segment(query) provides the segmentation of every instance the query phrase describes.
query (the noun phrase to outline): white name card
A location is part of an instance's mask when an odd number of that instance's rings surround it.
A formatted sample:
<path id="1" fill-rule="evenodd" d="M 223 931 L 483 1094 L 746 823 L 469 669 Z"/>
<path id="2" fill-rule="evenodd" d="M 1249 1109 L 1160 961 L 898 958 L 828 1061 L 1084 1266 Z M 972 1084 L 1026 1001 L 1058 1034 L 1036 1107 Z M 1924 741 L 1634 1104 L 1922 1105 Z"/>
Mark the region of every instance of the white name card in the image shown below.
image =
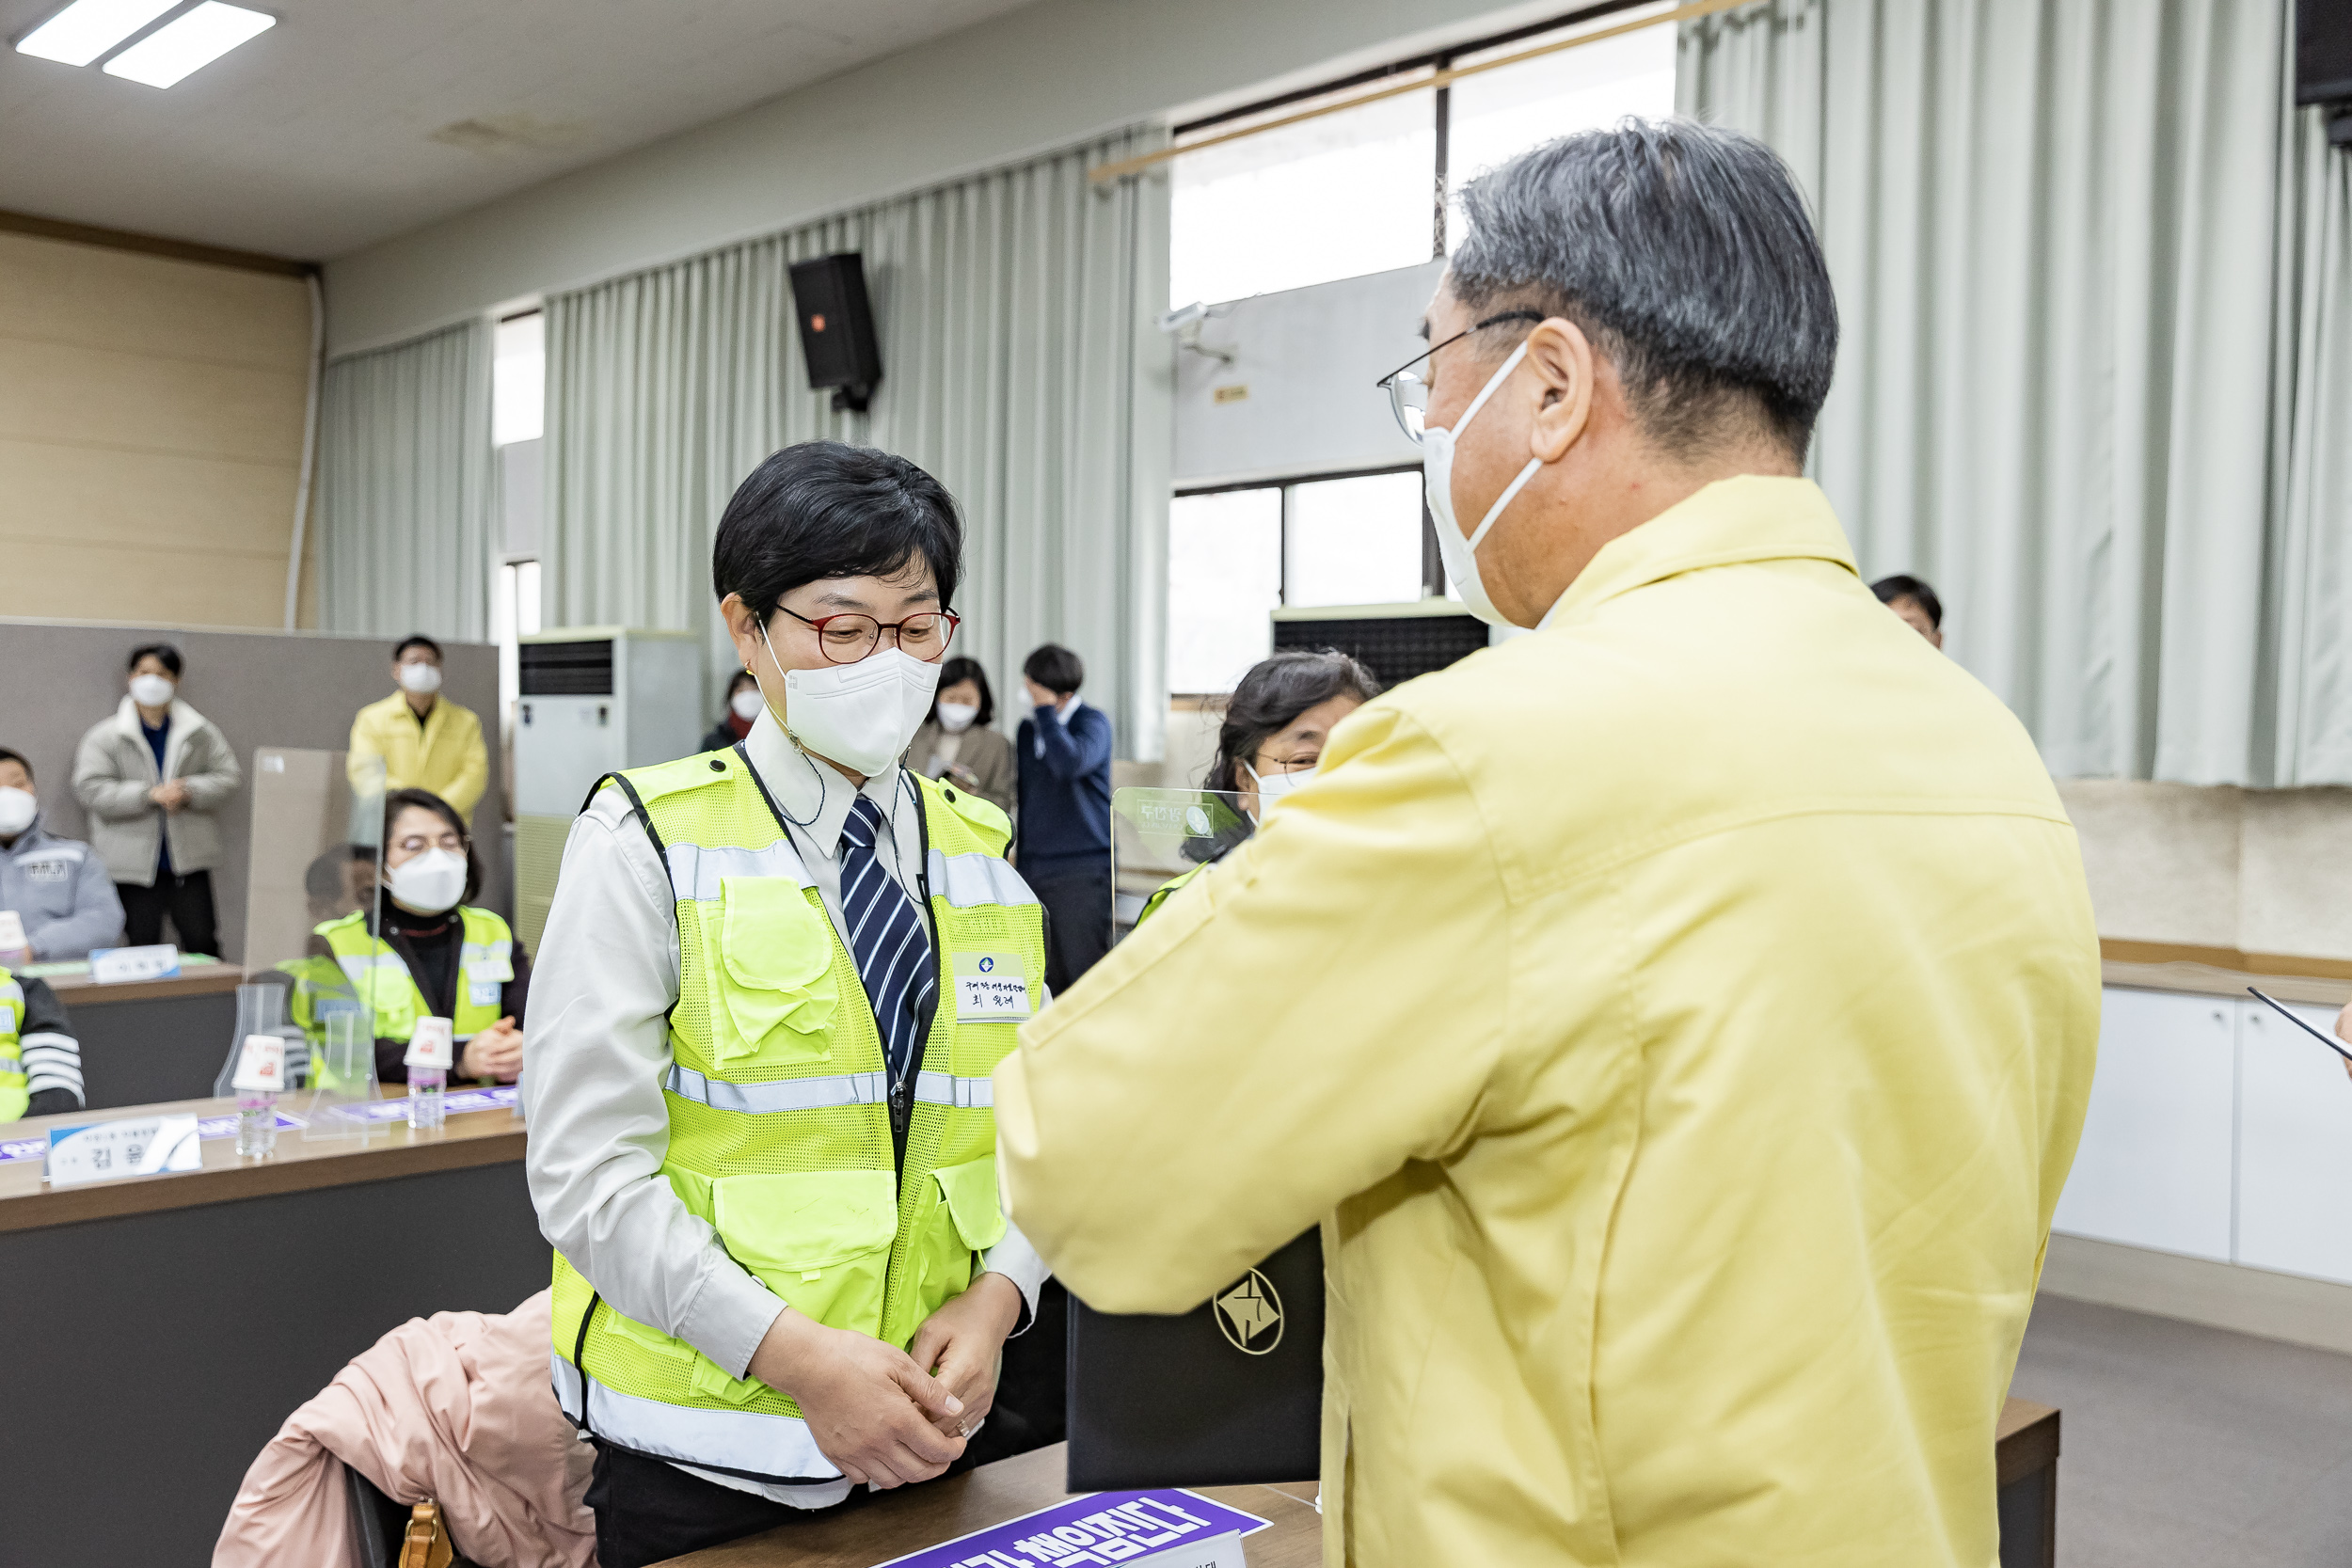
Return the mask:
<path id="1" fill-rule="evenodd" d="M 417 1021 L 404 1058 L 405 1065 L 410 1068 L 450 1069 L 454 1063 L 453 1022 L 449 1019 L 427 1017 Z"/>
<path id="2" fill-rule="evenodd" d="M 201 1164 L 199 1118 L 191 1115 L 138 1118 L 51 1129 L 45 1160 L 44 1178 L 53 1188 L 134 1177 L 198 1170 Z"/>
<path id="3" fill-rule="evenodd" d="M 1241 1537 L 1238 1531 L 1229 1531 L 1203 1540 L 1165 1549 L 1148 1556 L 1130 1560 L 1124 1568 L 1248 1568 Z"/>
<path id="4" fill-rule="evenodd" d="M 151 980 L 175 976 L 181 973 L 180 952 L 172 943 L 144 946 L 93 949 L 89 956 L 91 979 L 97 983 L 119 983 Z"/>
<path id="5" fill-rule="evenodd" d="M 282 1037 L 251 1034 L 244 1038 L 238 1067 L 231 1080 L 232 1088 L 244 1093 L 277 1093 L 284 1088 L 284 1061 L 286 1043 Z"/>
<path id="6" fill-rule="evenodd" d="M 954 966 L 957 990 L 957 1019 L 963 1022 L 998 1021 L 1025 1022 L 1035 1011 L 1022 958 L 1014 953 L 956 954 Z"/>

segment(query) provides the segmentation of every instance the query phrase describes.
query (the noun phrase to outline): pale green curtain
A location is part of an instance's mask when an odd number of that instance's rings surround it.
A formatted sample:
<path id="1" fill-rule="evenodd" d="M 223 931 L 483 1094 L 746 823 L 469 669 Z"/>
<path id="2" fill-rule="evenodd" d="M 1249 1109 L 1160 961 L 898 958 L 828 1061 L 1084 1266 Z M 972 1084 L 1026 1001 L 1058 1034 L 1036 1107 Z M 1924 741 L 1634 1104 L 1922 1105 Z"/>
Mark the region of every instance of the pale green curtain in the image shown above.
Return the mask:
<path id="1" fill-rule="evenodd" d="M 1677 88 L 1683 112 L 1756 133 L 1784 154 L 1812 200 L 1841 305 L 1844 341 L 1812 461 L 1871 576 L 1909 570 L 1934 582 L 1947 605 L 1947 648 L 2019 712 L 2058 773 L 2255 785 L 2352 782 L 2352 672 L 2345 669 L 2345 316 L 2342 170 L 2286 107 L 2286 8 L 2280 0 L 1770 0 L 1684 27 Z"/>
<path id="2" fill-rule="evenodd" d="M 318 501 L 321 562 L 321 619 L 324 629 L 392 637 L 416 632 L 475 642 L 487 639 L 495 491 L 490 407 L 491 328 L 480 320 L 383 350 L 343 357 L 326 367 L 321 391 L 321 463 Z"/>
<path id="3" fill-rule="evenodd" d="M 989 669 L 1006 721 L 1017 711 L 1019 661 L 1041 641 L 1063 641 L 1087 660 L 1087 694 L 1115 719 L 1123 755 L 1156 757 L 1164 716 L 1165 542 L 1173 380 L 1170 348 L 1152 319 L 1167 290 L 1167 190 L 1163 175 L 1093 185 L 1087 168 L 1159 145 L 1165 134 L 1140 130 L 548 300 L 547 623 L 619 624 L 706 631 L 715 673 L 735 663 L 716 614 L 707 571 L 712 532 L 733 489 L 771 451 L 803 439 L 834 438 L 896 451 L 934 473 L 962 504 L 967 527 L 959 647 Z M 838 414 L 806 387 L 787 270 L 794 261 L 846 249 L 863 252 L 885 372 L 867 416 Z"/>

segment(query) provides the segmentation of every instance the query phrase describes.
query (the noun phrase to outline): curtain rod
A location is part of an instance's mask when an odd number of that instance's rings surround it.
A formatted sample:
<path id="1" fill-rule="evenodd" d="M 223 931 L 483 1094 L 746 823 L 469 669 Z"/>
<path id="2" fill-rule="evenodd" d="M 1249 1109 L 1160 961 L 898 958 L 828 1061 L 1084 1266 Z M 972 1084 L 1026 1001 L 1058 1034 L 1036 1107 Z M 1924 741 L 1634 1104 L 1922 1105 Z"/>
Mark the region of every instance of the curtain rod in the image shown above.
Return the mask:
<path id="1" fill-rule="evenodd" d="M 1406 93 L 1440 87 L 1470 76 L 1661 24 L 1688 21 L 1754 3 L 1750 0 L 1696 0 L 1665 13 L 1578 35 L 1468 66 L 1437 70 L 1429 75 L 1244 128 L 1096 166 L 1089 178 L 1098 183 L 1132 175 L 1178 156 L 1354 108 Z"/>

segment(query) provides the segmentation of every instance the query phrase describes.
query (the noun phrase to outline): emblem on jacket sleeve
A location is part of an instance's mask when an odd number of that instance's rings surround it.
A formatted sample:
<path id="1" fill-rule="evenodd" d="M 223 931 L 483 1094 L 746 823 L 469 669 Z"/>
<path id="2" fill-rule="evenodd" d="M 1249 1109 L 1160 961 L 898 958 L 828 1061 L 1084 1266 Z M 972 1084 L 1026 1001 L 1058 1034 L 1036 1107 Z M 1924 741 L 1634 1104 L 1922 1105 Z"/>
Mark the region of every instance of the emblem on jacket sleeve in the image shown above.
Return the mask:
<path id="1" fill-rule="evenodd" d="M 1267 1354 L 1279 1345 L 1282 1335 L 1283 1314 L 1279 1297 L 1269 1278 L 1254 1268 L 1242 1279 L 1214 1299 L 1214 1314 L 1223 1334 L 1234 1347 L 1249 1354 Z"/>

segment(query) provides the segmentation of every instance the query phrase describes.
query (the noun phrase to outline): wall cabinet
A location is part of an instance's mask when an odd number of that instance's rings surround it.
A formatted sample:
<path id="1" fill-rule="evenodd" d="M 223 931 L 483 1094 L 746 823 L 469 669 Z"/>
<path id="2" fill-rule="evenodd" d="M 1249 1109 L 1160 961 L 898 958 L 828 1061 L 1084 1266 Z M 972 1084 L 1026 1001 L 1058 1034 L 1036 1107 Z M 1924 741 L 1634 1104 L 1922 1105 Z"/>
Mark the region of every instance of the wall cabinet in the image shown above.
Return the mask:
<path id="1" fill-rule="evenodd" d="M 2055 1229 L 2072 1235 L 2352 1283 L 2352 1085 L 2340 1058 L 2258 1002 L 2116 988 L 2106 991 L 2099 1058 L 2080 1149 L 2057 1211 Z M 2296 1014 L 2329 1033 L 2336 1009 L 2296 1005 Z"/>

